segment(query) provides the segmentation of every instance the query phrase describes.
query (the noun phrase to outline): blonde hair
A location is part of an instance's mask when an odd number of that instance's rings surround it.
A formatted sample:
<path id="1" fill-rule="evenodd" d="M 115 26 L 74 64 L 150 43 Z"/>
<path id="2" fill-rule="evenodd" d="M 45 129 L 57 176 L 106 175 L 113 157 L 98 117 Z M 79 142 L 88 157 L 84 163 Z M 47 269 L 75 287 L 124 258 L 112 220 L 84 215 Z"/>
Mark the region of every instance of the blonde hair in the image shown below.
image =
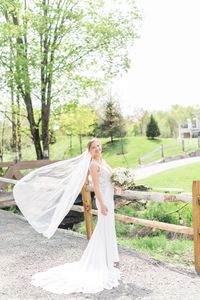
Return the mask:
<path id="1" fill-rule="evenodd" d="M 91 145 L 95 142 L 99 142 L 101 144 L 97 138 L 92 138 L 92 139 L 88 141 L 87 145 L 88 151 L 90 151 Z"/>

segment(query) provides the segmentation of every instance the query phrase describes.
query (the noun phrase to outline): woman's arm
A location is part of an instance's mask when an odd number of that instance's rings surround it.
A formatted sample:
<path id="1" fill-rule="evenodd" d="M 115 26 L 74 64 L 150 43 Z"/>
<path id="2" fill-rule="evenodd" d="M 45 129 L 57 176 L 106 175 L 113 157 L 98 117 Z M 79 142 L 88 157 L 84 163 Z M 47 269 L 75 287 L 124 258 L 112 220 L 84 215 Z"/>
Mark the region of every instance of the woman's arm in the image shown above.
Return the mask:
<path id="1" fill-rule="evenodd" d="M 101 213 L 106 216 L 108 212 L 108 210 L 104 203 L 100 192 L 99 185 L 99 168 L 96 164 L 92 163 L 91 162 L 90 168 L 90 172 L 92 179 L 95 195 L 97 199 L 98 200 L 100 205 Z"/>

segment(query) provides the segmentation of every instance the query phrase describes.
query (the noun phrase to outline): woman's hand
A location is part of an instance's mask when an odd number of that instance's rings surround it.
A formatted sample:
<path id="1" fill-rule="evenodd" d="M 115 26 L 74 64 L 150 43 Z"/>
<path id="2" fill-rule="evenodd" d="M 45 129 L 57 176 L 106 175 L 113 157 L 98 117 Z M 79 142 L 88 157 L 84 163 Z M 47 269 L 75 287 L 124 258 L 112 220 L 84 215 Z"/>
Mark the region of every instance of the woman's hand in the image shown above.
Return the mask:
<path id="1" fill-rule="evenodd" d="M 102 203 L 100 209 L 102 214 L 105 216 L 107 216 L 108 211 L 107 207 L 103 204 Z"/>

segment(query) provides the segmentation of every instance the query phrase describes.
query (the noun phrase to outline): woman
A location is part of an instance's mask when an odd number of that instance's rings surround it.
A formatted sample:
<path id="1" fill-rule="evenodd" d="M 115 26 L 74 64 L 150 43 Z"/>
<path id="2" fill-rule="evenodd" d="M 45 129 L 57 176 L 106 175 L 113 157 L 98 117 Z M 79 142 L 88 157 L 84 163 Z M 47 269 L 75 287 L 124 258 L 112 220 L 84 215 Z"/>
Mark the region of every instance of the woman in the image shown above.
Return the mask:
<path id="1" fill-rule="evenodd" d="M 88 143 L 89 157 L 89 164 L 85 163 L 88 158 L 88 154 L 79 157 L 78 163 L 76 165 L 76 159 L 72 160 L 72 166 L 71 171 L 73 174 L 74 166 L 79 172 L 79 178 L 86 173 L 80 171 L 79 167 L 89 170 L 92 178 L 98 211 L 98 221 L 91 238 L 80 260 L 76 262 L 64 264 L 50 269 L 45 272 L 36 273 L 32 278 L 31 284 L 42 287 L 45 290 L 55 293 L 61 294 L 80 293 L 96 293 L 106 289 L 110 289 L 117 286 L 120 278 L 120 271 L 113 265 L 119 261 L 116 239 L 114 215 L 113 187 L 110 178 L 112 170 L 101 157 L 102 148 L 100 143 L 97 139 L 93 139 Z M 51 199 L 51 204 L 46 210 L 46 204 L 43 205 L 43 213 L 41 213 L 41 208 L 39 217 L 35 217 L 33 222 L 29 220 L 30 225 L 34 224 L 36 230 L 43 233 L 46 236 L 50 237 L 55 228 L 55 224 L 59 223 L 57 216 L 60 214 L 57 212 L 58 207 L 62 207 L 59 202 L 65 192 L 61 183 L 60 191 L 62 191 L 59 195 L 59 191 L 52 193 L 60 197 L 53 197 L 54 201 Z M 58 176 L 59 170 L 64 168 L 63 164 L 56 165 L 52 164 L 49 171 L 46 170 L 47 167 L 40 168 L 39 177 L 38 181 L 38 172 L 33 176 L 24 181 L 30 183 L 32 187 L 33 182 L 40 182 L 45 180 L 45 178 L 54 178 Z M 40 222 L 43 218 L 50 220 L 49 225 Z M 20 187 L 15 192 L 18 199 Z M 48 190 L 45 185 L 45 193 Z M 48 216 L 50 211 L 51 218 Z M 21 208 L 24 209 L 24 203 Z M 31 216 L 27 214 L 28 218 Z M 74 182 L 72 181 L 70 185 Z M 29 189 L 30 192 L 30 184 Z"/>

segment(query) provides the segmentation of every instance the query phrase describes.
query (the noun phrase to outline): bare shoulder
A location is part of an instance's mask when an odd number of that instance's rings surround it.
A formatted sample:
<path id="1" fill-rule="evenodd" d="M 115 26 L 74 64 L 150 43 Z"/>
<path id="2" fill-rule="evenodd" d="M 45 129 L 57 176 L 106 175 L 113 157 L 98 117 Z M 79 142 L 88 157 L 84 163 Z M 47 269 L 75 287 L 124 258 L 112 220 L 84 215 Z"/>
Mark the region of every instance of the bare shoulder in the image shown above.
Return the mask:
<path id="1" fill-rule="evenodd" d="M 89 168 L 90 172 L 98 172 L 99 170 L 99 166 L 93 161 L 91 161 L 90 164 Z"/>

